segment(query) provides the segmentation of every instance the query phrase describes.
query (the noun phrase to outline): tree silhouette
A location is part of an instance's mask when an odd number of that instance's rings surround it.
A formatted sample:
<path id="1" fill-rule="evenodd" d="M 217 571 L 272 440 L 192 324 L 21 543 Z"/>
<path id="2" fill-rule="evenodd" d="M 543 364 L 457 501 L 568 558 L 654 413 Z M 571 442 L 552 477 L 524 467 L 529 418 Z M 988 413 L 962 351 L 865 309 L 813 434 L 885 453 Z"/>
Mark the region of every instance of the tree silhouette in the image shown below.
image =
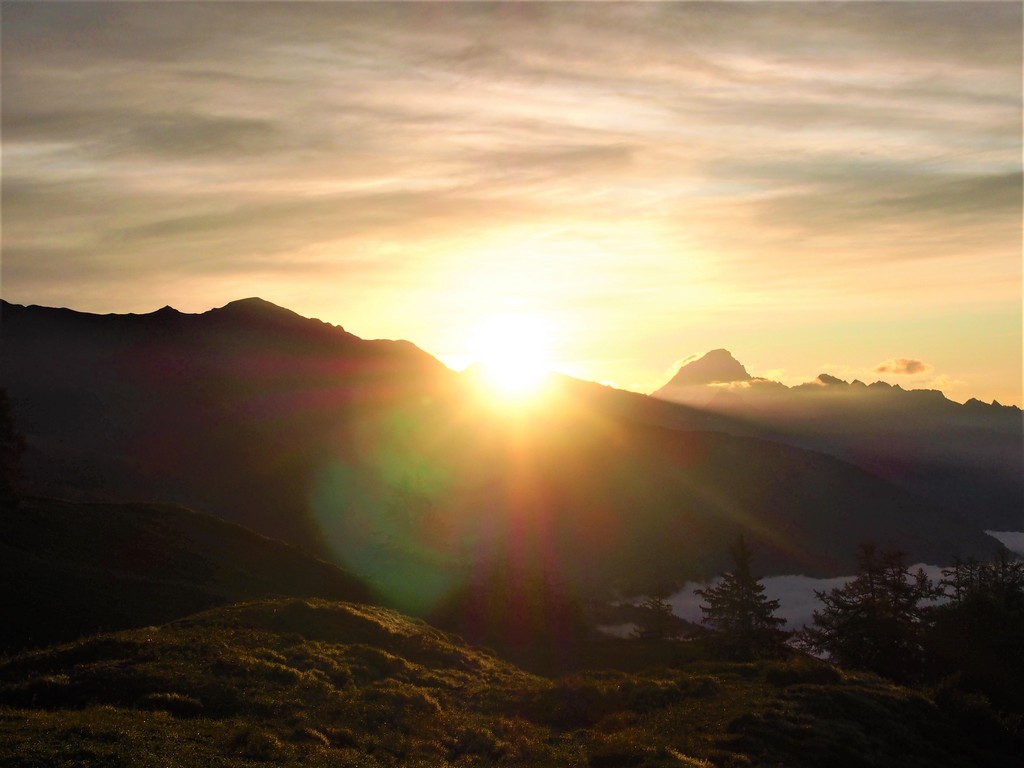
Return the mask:
<path id="1" fill-rule="evenodd" d="M 723 574 L 721 585 L 694 591 L 708 603 L 700 606 L 704 615 L 702 621 L 717 630 L 716 641 L 729 657 L 743 660 L 778 655 L 787 635 L 781 628 L 786 620 L 773 615 L 779 606 L 779 601 L 766 599 L 764 585 L 752 575 L 751 564 L 754 555 L 742 535 L 729 550 L 734 562 L 734 569 Z"/>
<path id="2" fill-rule="evenodd" d="M 677 637 L 683 629 L 684 622 L 674 614 L 671 605 L 660 596 L 649 597 L 640 604 L 642 615 L 638 621 L 638 626 L 634 633 L 640 639 L 659 640 Z"/>
<path id="3" fill-rule="evenodd" d="M 970 693 L 984 695 L 999 709 L 1024 713 L 1024 656 L 1020 652 L 1024 644 L 1024 561 L 1017 559 L 1006 548 L 1000 548 L 993 559 L 987 562 L 957 560 L 952 567 L 944 570 L 941 584 L 949 601 L 928 610 L 929 623 L 924 643 L 927 654 L 927 675 L 934 680 L 942 680 L 952 675 L 957 687 Z"/>
<path id="4" fill-rule="evenodd" d="M 801 637 L 802 644 L 813 652 L 825 653 L 839 665 L 871 671 L 900 682 L 914 680 L 919 676 L 923 659 L 922 643 L 925 627 L 925 607 L 921 602 L 937 598 L 938 592 L 921 569 L 913 576 L 905 565 L 903 552 L 879 552 L 872 543 L 861 545 L 858 555 L 859 572 L 850 582 L 829 592 L 814 592 L 824 606 L 813 613 L 813 625 L 805 629 Z"/>

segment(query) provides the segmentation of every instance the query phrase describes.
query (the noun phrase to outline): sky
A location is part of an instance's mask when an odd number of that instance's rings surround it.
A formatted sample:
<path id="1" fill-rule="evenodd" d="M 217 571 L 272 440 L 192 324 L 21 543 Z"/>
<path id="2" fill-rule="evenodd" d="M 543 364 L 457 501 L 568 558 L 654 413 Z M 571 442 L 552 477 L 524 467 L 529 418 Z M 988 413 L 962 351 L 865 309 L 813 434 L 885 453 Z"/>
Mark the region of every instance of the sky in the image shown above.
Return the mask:
<path id="1" fill-rule="evenodd" d="M 639 391 L 654 391 L 687 356 L 725 347 L 752 373 L 793 384 L 829 375 L 941 389 L 957 401 L 973 397 L 1022 406 L 1022 8 L 1019 2 L 777 3 L 121 3 L 5 2 L 2 7 L 2 297 L 8 301 L 98 312 L 202 311 L 254 295 L 369 338 L 406 338 L 457 369 L 472 361 L 480 330 L 500 316 L 541 328 L 549 364 L 566 373 Z"/>

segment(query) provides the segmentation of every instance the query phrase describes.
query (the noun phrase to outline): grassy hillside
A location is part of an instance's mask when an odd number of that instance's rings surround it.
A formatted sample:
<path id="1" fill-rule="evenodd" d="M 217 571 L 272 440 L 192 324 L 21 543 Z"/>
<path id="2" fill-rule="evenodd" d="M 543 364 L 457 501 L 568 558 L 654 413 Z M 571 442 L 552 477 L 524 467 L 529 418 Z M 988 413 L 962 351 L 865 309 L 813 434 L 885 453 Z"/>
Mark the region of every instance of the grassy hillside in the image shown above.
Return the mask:
<path id="1" fill-rule="evenodd" d="M 534 676 L 424 624 L 378 607 L 318 600 L 276 599 L 221 607 L 163 626 L 121 631 L 0 661 L 0 765 L 236 766 L 267 763 L 336 766 L 654 766 L 1008 766 L 1019 765 L 1019 756 L 985 711 L 941 709 L 927 697 L 868 676 L 844 674 L 807 658 L 757 664 L 708 662 L 682 644 L 658 646 L 679 650 L 676 666 L 629 672 L 607 669 L 551 679 Z M 643 643 L 624 643 L 622 657 L 646 653 Z"/>
<path id="2" fill-rule="evenodd" d="M 83 634 L 164 622 L 213 606 L 253 598 L 279 595 L 314 596 L 334 599 L 367 600 L 369 592 L 357 578 L 298 549 L 205 514 L 178 507 L 153 504 L 87 504 L 32 498 L 0 511 L 0 611 L 0 653 L 77 638 Z"/>

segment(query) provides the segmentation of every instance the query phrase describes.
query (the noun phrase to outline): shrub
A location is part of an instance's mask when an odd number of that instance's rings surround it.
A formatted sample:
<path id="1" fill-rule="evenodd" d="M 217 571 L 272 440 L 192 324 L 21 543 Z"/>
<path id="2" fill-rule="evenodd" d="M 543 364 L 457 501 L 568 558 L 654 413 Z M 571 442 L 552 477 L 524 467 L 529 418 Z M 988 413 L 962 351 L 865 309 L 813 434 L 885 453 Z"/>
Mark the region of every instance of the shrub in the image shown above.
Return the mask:
<path id="1" fill-rule="evenodd" d="M 639 719 L 638 714 L 634 711 L 622 711 L 615 712 L 601 719 L 595 726 L 596 730 L 607 734 L 616 733 L 635 726 Z"/>
<path id="2" fill-rule="evenodd" d="M 796 658 L 785 662 L 774 662 L 766 664 L 764 670 L 765 681 L 771 685 L 782 688 L 798 684 L 809 684 L 828 685 L 840 683 L 843 675 L 832 665 L 806 658 Z"/>
<path id="3" fill-rule="evenodd" d="M 19 707 L 36 707 L 47 708 L 64 704 L 68 696 L 70 678 L 65 674 L 48 674 L 31 678 L 24 682 L 6 685 L 0 688 L 0 704 Z"/>
<path id="4" fill-rule="evenodd" d="M 996 741 L 1005 740 L 1009 734 L 988 700 L 983 696 L 960 689 L 956 684 L 957 680 L 947 680 L 933 692 L 933 700 L 941 712 L 962 726 L 968 732 L 987 741 Z"/>
<path id="5" fill-rule="evenodd" d="M 236 731 L 228 741 L 227 747 L 231 754 L 251 759 L 263 761 L 277 761 L 286 759 L 289 755 L 284 745 L 278 737 L 271 733 L 252 725 L 248 725 Z"/>
<path id="6" fill-rule="evenodd" d="M 337 748 L 358 748 L 360 745 L 360 741 L 357 735 L 352 729 L 344 727 L 336 727 L 324 731 L 324 735 L 328 738 L 330 746 Z"/>
<path id="7" fill-rule="evenodd" d="M 718 680 L 713 677 L 703 675 L 690 679 L 687 690 L 690 695 L 697 698 L 714 698 L 721 694 L 721 686 Z"/>
<path id="8" fill-rule="evenodd" d="M 667 707 L 680 701 L 686 697 L 687 693 L 686 687 L 680 686 L 678 682 L 663 680 L 640 680 L 635 683 L 625 686 L 623 699 L 629 709 L 639 712 L 647 712 Z"/>
<path id="9" fill-rule="evenodd" d="M 619 743 L 597 746 L 591 750 L 588 760 L 589 768 L 630 768 L 634 767 L 655 768 L 680 765 L 682 756 L 675 752 L 664 747 L 654 747 L 649 745 L 636 743 Z M 689 763 L 693 765 L 702 765 L 699 763 Z"/>
<path id="10" fill-rule="evenodd" d="M 640 766 L 647 762 L 650 750 L 642 747 L 617 747 L 594 750 L 589 756 L 588 765 L 592 768 L 630 768 L 634 766 Z"/>
<path id="11" fill-rule="evenodd" d="M 577 676 L 571 676 L 560 680 L 553 686 L 541 693 L 528 709 L 528 716 L 535 721 L 558 728 L 568 729 L 590 727 L 617 709 L 622 708 L 616 691 L 609 692 L 596 681 Z"/>
<path id="12" fill-rule="evenodd" d="M 446 741 L 446 746 L 448 750 L 448 760 L 455 761 L 464 756 L 480 756 L 490 758 L 495 758 L 500 756 L 501 751 L 498 747 L 494 734 L 485 728 L 473 727 L 461 728 L 453 737 Z"/>
<path id="13" fill-rule="evenodd" d="M 425 690 L 416 686 L 392 680 L 388 680 L 373 684 L 361 691 L 359 697 L 361 719 L 370 727 L 385 726 L 400 727 L 406 730 L 413 729 L 423 729 L 436 722 L 441 713 L 441 708 L 436 698 Z"/>
<path id="14" fill-rule="evenodd" d="M 298 726 L 293 731 L 289 740 L 295 743 L 303 743 L 320 745 L 326 747 L 330 747 L 332 743 L 330 739 L 320 731 L 308 726 Z"/>
<path id="15" fill-rule="evenodd" d="M 137 704 L 138 709 L 150 711 L 163 711 L 178 717 L 196 717 L 203 713 L 203 704 L 198 699 L 178 693 L 151 693 L 142 697 Z"/>

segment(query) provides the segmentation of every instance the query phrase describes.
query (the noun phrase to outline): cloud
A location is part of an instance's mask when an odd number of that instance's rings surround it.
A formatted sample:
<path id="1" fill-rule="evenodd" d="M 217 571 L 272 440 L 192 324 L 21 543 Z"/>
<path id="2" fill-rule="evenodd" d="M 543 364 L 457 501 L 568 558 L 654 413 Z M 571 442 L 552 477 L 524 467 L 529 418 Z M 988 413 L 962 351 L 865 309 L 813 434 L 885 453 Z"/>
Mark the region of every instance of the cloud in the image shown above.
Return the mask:
<path id="1" fill-rule="evenodd" d="M 449 310 L 468 294 L 463 274 L 513 276 L 528 266 L 524 289 L 556 293 L 581 324 L 622 340 L 604 360 L 636 359 L 644 324 L 691 332 L 716 312 L 746 327 L 764 310 L 781 316 L 821 309 L 884 318 L 889 305 L 948 311 L 951 290 L 961 307 L 1020 302 L 1021 7 L 1012 3 L 363 4 L 359 3 L 250 4 L 245 13 L 219 3 L 15 3 L 3 9 L 4 297 L 32 303 L 61 286 L 160 305 L 175 301 L 159 277 L 194 275 L 196 284 L 259 272 L 331 286 L 344 324 L 386 322 L 394 305 Z M 480 305 L 494 305 L 509 280 L 474 281 Z M 637 382 L 646 371 L 621 369 L 612 378 Z M 325 315 L 325 308 L 302 305 L 294 309 Z M 373 318 L 352 318 L 359 305 Z"/>
<path id="2" fill-rule="evenodd" d="M 60 143 L 77 146 L 77 151 L 96 162 L 115 158 L 123 160 L 126 154 L 140 154 L 149 160 L 230 158 L 272 152 L 288 145 L 281 126 L 272 121 L 245 117 L 184 111 L 166 112 L 157 108 L 96 110 L 92 107 L 57 110 L 32 107 L 14 114 L 2 125 L 8 140 L 26 146 Z"/>
<path id="3" fill-rule="evenodd" d="M 968 385 L 967 381 L 955 378 L 945 374 L 940 374 L 932 379 L 923 386 L 928 389 L 936 389 L 944 392 L 949 396 L 950 391 L 961 390 Z"/>
<path id="4" fill-rule="evenodd" d="M 933 370 L 933 366 L 917 359 L 907 358 L 891 358 L 875 366 L 873 370 L 877 373 L 888 373 L 902 375 L 909 375 L 925 373 Z"/>

